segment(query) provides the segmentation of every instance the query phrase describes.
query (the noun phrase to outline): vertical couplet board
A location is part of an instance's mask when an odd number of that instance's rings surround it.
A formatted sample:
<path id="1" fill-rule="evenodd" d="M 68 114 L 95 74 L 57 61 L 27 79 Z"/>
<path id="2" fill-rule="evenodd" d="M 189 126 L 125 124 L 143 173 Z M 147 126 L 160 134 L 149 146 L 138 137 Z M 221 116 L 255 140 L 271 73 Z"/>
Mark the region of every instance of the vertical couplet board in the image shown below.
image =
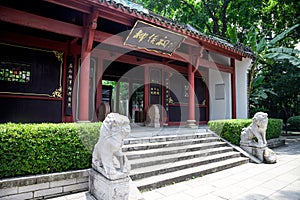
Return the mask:
<path id="1" fill-rule="evenodd" d="M 159 69 L 151 68 L 150 71 L 150 92 L 149 90 L 150 96 L 150 105 L 155 104 L 161 104 L 162 95 L 161 78 L 161 70 Z"/>

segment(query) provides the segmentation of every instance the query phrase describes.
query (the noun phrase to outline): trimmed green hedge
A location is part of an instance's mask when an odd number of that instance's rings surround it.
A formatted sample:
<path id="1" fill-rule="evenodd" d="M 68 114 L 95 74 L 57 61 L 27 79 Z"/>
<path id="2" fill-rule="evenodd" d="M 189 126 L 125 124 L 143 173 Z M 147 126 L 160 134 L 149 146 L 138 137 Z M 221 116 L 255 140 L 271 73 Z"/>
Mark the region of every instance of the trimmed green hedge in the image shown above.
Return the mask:
<path id="1" fill-rule="evenodd" d="M 240 135 L 243 128 L 249 126 L 253 120 L 249 119 L 229 119 L 227 120 L 219 120 L 209 121 L 208 124 L 211 130 L 217 133 L 221 137 L 235 145 L 239 145 L 240 141 Z M 268 122 L 268 125 L 266 134 L 266 138 L 268 139 L 277 138 L 280 136 L 282 128 L 283 123 L 281 119 L 274 119 L 270 118 Z"/>
<path id="2" fill-rule="evenodd" d="M 288 130 L 295 131 L 300 131 L 300 116 L 295 116 L 291 117 L 287 120 L 288 126 Z"/>
<path id="3" fill-rule="evenodd" d="M 69 123 L 53 124 L 49 123 L 39 124 L 20 124 L 8 123 L 6 124 L 0 124 L 0 178 L 39 174 L 58 172 L 70 170 L 89 168 L 91 164 L 91 154 L 94 145 L 98 140 L 101 123 Z"/>

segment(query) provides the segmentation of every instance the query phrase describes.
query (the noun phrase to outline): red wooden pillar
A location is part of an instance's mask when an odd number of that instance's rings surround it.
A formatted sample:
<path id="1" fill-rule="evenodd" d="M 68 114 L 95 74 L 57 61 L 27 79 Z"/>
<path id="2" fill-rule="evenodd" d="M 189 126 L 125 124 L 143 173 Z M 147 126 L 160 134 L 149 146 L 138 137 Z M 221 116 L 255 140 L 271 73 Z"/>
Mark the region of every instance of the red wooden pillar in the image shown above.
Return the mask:
<path id="1" fill-rule="evenodd" d="M 90 74 L 90 53 L 86 52 L 82 52 L 82 60 L 79 75 L 79 111 L 78 120 L 81 121 L 89 121 L 89 90 L 90 82 L 89 78 Z"/>
<path id="2" fill-rule="evenodd" d="M 90 91 L 90 59 L 93 42 L 94 38 L 94 34 L 95 30 L 97 27 L 98 11 L 94 10 L 93 9 L 91 15 L 86 15 L 84 19 L 84 31 L 82 40 L 81 55 L 81 65 L 79 75 L 79 109 L 78 120 L 81 121 L 90 121 L 89 109 L 89 105 L 90 99 L 89 101 Z"/>
<path id="3" fill-rule="evenodd" d="M 100 105 L 102 101 L 102 84 L 103 68 L 103 58 L 100 56 L 98 56 L 98 60 L 97 75 L 97 85 L 96 102 L 96 110 L 97 116 L 99 115 L 99 111 Z"/>
<path id="4" fill-rule="evenodd" d="M 191 128 L 196 128 L 195 111 L 195 96 L 194 87 L 195 89 L 194 80 L 194 76 L 195 72 L 193 71 L 193 67 L 191 63 L 190 63 L 188 67 L 188 74 L 189 88 L 188 93 L 189 91 L 189 95 L 188 112 L 189 110 L 188 115 L 187 126 Z"/>
<path id="5" fill-rule="evenodd" d="M 233 69 L 233 71 L 231 75 L 231 79 L 232 93 L 232 119 L 236 119 L 236 83 L 235 68 L 235 61 L 232 57 L 231 60 L 231 66 Z"/>

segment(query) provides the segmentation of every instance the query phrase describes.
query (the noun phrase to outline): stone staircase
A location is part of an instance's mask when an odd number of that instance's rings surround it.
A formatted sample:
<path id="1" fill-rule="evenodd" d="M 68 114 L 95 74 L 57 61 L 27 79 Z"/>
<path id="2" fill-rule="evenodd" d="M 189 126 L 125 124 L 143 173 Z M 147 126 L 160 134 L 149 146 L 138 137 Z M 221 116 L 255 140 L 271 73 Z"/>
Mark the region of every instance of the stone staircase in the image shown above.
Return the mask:
<path id="1" fill-rule="evenodd" d="M 122 149 L 128 158 L 131 165 L 131 171 L 130 176 L 136 185 L 140 190 L 150 189 L 162 187 L 166 185 L 182 181 L 201 176 L 250 162 L 248 158 L 244 157 L 225 142 L 221 141 L 215 133 L 196 130 L 189 130 L 188 132 L 174 135 L 171 133 L 158 136 L 133 138 L 125 138 Z"/>

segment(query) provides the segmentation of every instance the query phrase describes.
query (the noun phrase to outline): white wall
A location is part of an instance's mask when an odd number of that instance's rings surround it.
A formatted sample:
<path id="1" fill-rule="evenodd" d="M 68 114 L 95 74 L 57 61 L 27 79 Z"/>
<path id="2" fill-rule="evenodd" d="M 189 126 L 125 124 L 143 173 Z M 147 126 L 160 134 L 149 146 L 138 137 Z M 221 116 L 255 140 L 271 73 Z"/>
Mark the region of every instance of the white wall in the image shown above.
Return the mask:
<path id="1" fill-rule="evenodd" d="M 231 76 L 229 73 L 221 72 L 215 69 L 209 68 L 209 85 L 210 103 L 209 107 L 210 111 L 210 120 L 223 119 L 232 119 L 232 97 Z M 235 64 L 236 68 L 235 67 L 236 89 L 236 118 L 248 118 L 248 99 L 247 95 L 248 79 L 248 70 L 250 67 L 252 60 L 244 57 L 242 61 L 235 60 Z M 211 52 L 209 52 L 209 60 L 226 66 L 230 66 L 230 58 Z M 215 98 L 216 88 L 216 84 L 224 84 L 225 88 L 225 98 L 221 100 Z"/>
<path id="2" fill-rule="evenodd" d="M 251 59 L 247 58 L 243 58 L 243 60 L 241 61 L 235 61 L 236 71 L 235 76 L 236 74 L 236 104 L 237 102 L 236 109 L 236 114 L 237 118 L 248 118 L 248 99 L 247 95 L 248 75 L 248 70 L 251 64 Z"/>
<path id="3" fill-rule="evenodd" d="M 225 119 L 231 119 L 232 117 L 232 103 L 231 82 L 231 76 L 229 73 L 221 72 L 217 70 L 209 69 L 209 89 L 210 101 L 209 106 L 210 114 L 209 112 L 210 119 L 208 120 Z M 216 99 L 216 85 L 219 84 L 224 84 L 224 99 Z"/>
<path id="4" fill-rule="evenodd" d="M 219 54 L 217 54 L 213 52 L 209 52 L 209 58 L 208 58 L 209 60 L 217 63 L 222 64 L 226 66 L 230 66 L 230 58 L 227 57 Z"/>

